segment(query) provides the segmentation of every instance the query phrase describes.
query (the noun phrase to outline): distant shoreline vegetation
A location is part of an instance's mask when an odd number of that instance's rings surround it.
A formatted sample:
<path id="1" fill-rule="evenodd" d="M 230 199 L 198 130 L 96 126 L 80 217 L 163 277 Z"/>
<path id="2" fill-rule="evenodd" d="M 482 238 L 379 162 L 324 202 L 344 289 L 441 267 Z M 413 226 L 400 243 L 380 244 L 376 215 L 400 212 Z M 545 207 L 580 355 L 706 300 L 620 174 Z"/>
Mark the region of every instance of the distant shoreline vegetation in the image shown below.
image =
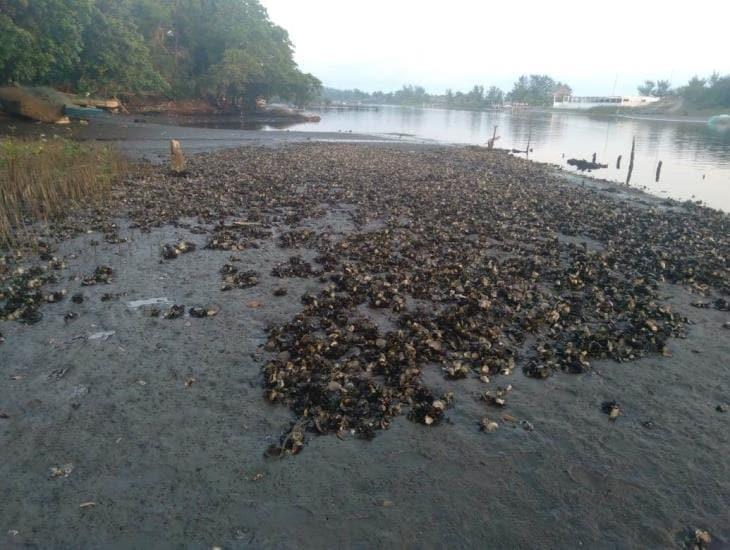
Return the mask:
<path id="1" fill-rule="evenodd" d="M 400 90 L 385 93 L 381 91 L 370 93 L 358 89 L 342 90 L 326 87 L 322 91 L 321 100 L 326 103 L 360 103 L 419 106 L 427 105 L 458 109 L 475 110 L 498 108 L 507 103 L 515 103 L 546 107 L 552 105 L 554 94 L 569 95 L 573 92 L 569 85 L 556 81 L 548 75 L 521 75 L 507 94 L 497 86 L 486 87 L 477 84 L 468 92 L 454 91 L 448 88 L 444 94 L 428 94 L 424 87 L 416 85 L 404 85 Z"/>
<path id="2" fill-rule="evenodd" d="M 62 90 L 104 96 L 154 96 L 175 99 L 205 98 L 220 108 L 255 108 L 257 98 L 269 99 L 274 97 L 302 105 L 319 95 L 321 84 L 317 78 L 300 70 L 293 59 L 293 48 L 286 30 L 272 23 L 265 9 L 258 0 L 217 0 L 213 2 L 189 0 L 0 0 L 0 84 L 48 85 Z"/>
<path id="3" fill-rule="evenodd" d="M 506 93 L 495 85 L 487 88 L 477 84 L 468 92 L 447 90 L 442 94 L 429 94 L 424 87 L 416 85 L 406 85 L 394 92 L 377 91 L 370 93 L 358 89 L 342 90 L 324 86 L 319 100 L 326 104 L 339 103 L 353 103 L 416 106 L 430 106 L 469 110 L 485 110 L 499 108 L 507 103 L 538 107 L 551 107 L 555 96 L 565 96 L 573 94 L 569 85 L 556 81 L 548 75 L 523 75 L 518 78 L 511 91 Z M 659 111 L 664 110 L 682 113 L 730 109 L 730 75 L 721 76 L 715 73 L 706 78 L 694 77 L 685 85 L 673 89 L 669 81 L 663 80 L 656 81 L 648 80 L 636 89 L 640 95 L 659 97 L 666 100 L 653 105 L 652 109 Z"/>
<path id="4" fill-rule="evenodd" d="M 647 80 L 637 88 L 639 93 L 667 99 L 677 99 L 681 100 L 683 108 L 691 110 L 703 110 L 730 109 L 730 75 L 722 76 L 716 72 L 705 78 L 701 78 L 697 76 L 692 77 L 686 85 L 673 89 L 670 82 L 666 80 L 651 81 Z"/>

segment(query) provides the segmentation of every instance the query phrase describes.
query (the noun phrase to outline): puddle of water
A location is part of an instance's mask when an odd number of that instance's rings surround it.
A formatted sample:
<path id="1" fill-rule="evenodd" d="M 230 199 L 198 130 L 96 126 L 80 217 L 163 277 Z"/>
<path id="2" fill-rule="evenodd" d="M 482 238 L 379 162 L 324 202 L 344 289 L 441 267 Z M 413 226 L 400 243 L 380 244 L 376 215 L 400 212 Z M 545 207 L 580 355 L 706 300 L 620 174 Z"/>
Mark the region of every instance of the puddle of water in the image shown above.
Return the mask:
<path id="1" fill-rule="evenodd" d="M 101 340 L 105 341 L 115 334 L 115 331 L 100 331 L 102 332 L 98 332 L 90 334 L 87 338 L 89 340 Z"/>
<path id="2" fill-rule="evenodd" d="M 127 303 L 127 306 L 132 309 L 137 309 L 141 307 L 149 306 L 164 305 L 170 305 L 173 303 L 165 297 L 160 297 L 158 298 L 153 298 L 131 301 Z"/>

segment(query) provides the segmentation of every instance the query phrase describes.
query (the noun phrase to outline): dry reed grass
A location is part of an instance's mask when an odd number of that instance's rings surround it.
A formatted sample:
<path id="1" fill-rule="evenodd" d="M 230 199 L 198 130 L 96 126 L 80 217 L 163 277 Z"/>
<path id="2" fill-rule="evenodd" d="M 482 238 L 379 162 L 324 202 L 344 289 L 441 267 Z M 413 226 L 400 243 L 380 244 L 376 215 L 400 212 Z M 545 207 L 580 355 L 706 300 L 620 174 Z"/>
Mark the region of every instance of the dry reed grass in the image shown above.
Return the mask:
<path id="1" fill-rule="evenodd" d="M 10 138 L 0 140 L 0 245 L 11 245 L 18 242 L 20 236 L 27 233 L 28 226 L 40 222 L 45 223 L 62 218 L 74 207 L 99 205 L 109 196 L 113 183 L 119 179 L 126 169 L 124 159 L 111 148 L 78 143 L 63 139 L 45 140 L 27 140 Z"/>

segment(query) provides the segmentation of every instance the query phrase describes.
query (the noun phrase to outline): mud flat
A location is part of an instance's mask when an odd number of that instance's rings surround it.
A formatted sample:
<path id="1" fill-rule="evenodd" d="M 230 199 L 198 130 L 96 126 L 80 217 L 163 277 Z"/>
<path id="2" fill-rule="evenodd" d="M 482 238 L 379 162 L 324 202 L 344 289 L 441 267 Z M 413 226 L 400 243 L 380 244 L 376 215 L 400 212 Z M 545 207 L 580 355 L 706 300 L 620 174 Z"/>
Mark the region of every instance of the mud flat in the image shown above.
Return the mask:
<path id="1" fill-rule="evenodd" d="M 204 153 L 190 157 L 188 176 L 173 179 L 161 165 L 144 165 L 119 187 L 111 204 L 101 211 L 80 210 L 36 237 L 43 243 L 4 255 L 0 359 L 1 537 L 3 547 L 424 547 L 689 547 L 705 529 L 719 548 L 730 543 L 728 312 L 728 215 L 701 207 L 621 192 L 609 184 L 564 180 L 553 169 L 483 149 L 323 143 L 295 144 Z"/>
<path id="2" fill-rule="evenodd" d="M 225 129 L 227 118 L 219 116 L 212 118 L 211 127 L 178 125 L 181 119 L 156 116 L 115 116 L 97 120 L 87 124 L 75 120 L 64 126 L 41 124 L 17 118 L 0 117 L 0 136 L 16 136 L 33 138 L 44 137 L 51 140 L 55 136 L 87 142 L 100 142 L 112 144 L 118 149 L 134 159 L 159 162 L 168 158 L 170 138 L 182 141 L 186 153 L 198 153 L 222 150 L 245 146 L 263 146 L 268 147 L 311 141 L 372 143 L 395 142 L 393 137 L 341 132 L 305 132 L 293 130 L 279 130 L 265 131 L 236 128 Z M 200 116 L 195 123 L 200 124 Z"/>

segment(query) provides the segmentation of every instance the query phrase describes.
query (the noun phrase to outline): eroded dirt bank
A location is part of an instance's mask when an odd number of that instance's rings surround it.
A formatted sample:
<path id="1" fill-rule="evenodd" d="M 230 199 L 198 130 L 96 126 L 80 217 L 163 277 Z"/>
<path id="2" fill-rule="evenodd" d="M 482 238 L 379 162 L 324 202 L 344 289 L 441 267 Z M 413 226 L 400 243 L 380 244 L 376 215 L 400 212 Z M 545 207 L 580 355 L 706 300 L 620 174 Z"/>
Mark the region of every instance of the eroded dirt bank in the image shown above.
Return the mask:
<path id="1" fill-rule="evenodd" d="M 0 440 L 2 446 L 0 532 L 5 547 L 89 547 L 393 547 L 685 547 L 695 529 L 707 529 L 719 547 L 729 541 L 728 396 L 728 216 L 715 211 L 561 182 L 545 167 L 475 148 L 419 148 L 309 143 L 273 149 L 252 148 L 195 156 L 186 178 L 169 178 L 161 167 L 147 167 L 120 186 L 107 210 L 77 214 L 40 239 L 48 245 L 19 257 L 9 253 L 3 261 L 4 315 L 0 348 Z M 621 414 L 613 421 L 601 408 L 614 400 Z M 173 305 L 186 306 L 179 318 Z"/>

